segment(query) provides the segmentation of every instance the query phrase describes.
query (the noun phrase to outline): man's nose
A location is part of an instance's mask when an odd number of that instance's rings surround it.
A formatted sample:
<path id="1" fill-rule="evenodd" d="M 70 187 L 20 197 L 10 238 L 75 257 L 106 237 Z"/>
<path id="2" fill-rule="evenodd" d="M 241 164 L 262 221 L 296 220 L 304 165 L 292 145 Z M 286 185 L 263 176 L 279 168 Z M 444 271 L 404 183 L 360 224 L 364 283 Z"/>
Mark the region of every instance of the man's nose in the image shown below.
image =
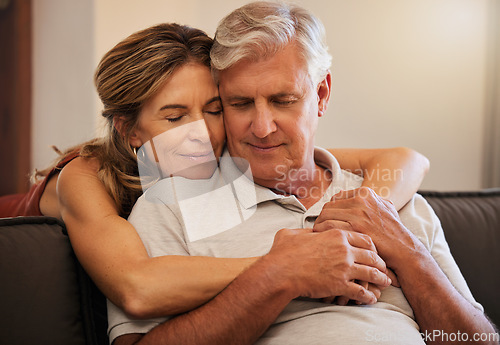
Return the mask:
<path id="1" fill-rule="evenodd" d="M 256 105 L 256 112 L 251 125 L 252 133 L 257 137 L 262 139 L 269 135 L 277 130 L 277 125 L 276 125 L 273 113 L 268 105 L 264 105 Z"/>

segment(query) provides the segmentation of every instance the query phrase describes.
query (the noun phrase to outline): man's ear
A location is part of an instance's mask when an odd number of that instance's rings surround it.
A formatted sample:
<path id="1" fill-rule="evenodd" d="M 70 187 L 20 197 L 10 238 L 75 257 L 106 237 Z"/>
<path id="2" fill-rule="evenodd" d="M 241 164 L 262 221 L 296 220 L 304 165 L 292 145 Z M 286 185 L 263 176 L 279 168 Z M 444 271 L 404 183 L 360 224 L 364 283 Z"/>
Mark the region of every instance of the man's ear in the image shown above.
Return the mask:
<path id="1" fill-rule="evenodd" d="M 119 134 L 123 137 L 125 137 L 126 133 L 126 129 L 124 123 L 124 118 L 120 116 L 115 116 L 113 119 L 113 125 Z M 137 148 L 142 147 L 143 143 L 138 134 L 138 131 L 135 127 L 130 133 L 129 138 L 129 142 L 131 146 Z"/>
<path id="2" fill-rule="evenodd" d="M 318 116 L 320 117 L 324 115 L 327 109 L 331 93 L 331 73 L 329 70 L 324 78 L 318 85 L 317 89 L 318 99 Z"/>

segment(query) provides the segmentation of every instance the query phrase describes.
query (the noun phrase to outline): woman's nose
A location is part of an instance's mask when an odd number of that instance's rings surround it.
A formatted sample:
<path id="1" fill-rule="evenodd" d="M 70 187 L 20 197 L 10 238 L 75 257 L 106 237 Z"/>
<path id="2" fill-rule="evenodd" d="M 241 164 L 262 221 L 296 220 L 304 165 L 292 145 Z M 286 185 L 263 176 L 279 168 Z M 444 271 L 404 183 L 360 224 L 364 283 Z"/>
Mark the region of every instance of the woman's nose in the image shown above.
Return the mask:
<path id="1" fill-rule="evenodd" d="M 189 127 L 188 138 L 193 141 L 198 141 L 204 143 L 210 143 L 210 139 L 208 130 L 205 122 L 202 118 L 201 120 L 197 120 L 192 122 L 188 125 Z"/>

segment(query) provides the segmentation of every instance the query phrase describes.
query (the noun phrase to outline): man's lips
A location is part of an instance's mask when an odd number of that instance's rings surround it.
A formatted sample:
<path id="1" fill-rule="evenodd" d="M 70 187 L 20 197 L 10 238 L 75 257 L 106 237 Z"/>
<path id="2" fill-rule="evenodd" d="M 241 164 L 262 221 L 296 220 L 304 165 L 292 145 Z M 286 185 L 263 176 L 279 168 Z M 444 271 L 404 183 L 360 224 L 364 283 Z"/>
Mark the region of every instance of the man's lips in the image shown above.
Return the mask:
<path id="1" fill-rule="evenodd" d="M 249 146 L 253 149 L 260 152 L 270 152 L 275 150 L 282 146 L 284 144 L 272 144 L 252 143 L 248 143 Z"/>

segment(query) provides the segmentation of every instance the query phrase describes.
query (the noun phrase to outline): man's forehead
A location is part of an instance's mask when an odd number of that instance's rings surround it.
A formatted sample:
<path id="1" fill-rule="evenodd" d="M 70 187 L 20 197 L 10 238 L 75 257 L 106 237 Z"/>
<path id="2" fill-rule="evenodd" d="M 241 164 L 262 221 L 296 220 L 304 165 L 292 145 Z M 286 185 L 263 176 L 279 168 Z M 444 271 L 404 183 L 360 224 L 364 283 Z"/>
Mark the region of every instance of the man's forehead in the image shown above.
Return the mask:
<path id="1" fill-rule="evenodd" d="M 309 81 L 307 71 L 297 68 L 295 69 L 286 67 L 282 68 L 270 68 L 273 66 L 265 66 L 263 69 L 251 64 L 247 65 L 234 66 L 220 74 L 219 87 L 221 98 L 226 99 L 232 97 L 253 97 L 257 95 L 274 96 L 293 94 L 299 92 L 309 85 Z"/>
<path id="2" fill-rule="evenodd" d="M 272 55 L 255 59 L 243 59 L 233 65 L 225 70 L 219 72 L 219 81 L 221 89 L 225 89 L 226 93 L 242 85 L 258 87 L 262 85 L 282 85 L 297 83 L 302 83 L 308 75 L 308 66 L 301 55 L 299 54 L 295 44 L 291 44 Z"/>
<path id="3" fill-rule="evenodd" d="M 293 83 L 289 83 L 288 85 L 281 84 L 281 85 L 274 84 L 270 85 L 260 85 L 256 88 L 245 87 L 241 85 L 237 88 L 229 88 L 225 91 L 221 89 L 220 95 L 223 102 L 226 101 L 233 101 L 253 99 L 262 97 L 270 99 L 275 99 L 290 96 L 294 96 L 299 97 L 302 93 L 303 88 L 299 85 Z"/>

